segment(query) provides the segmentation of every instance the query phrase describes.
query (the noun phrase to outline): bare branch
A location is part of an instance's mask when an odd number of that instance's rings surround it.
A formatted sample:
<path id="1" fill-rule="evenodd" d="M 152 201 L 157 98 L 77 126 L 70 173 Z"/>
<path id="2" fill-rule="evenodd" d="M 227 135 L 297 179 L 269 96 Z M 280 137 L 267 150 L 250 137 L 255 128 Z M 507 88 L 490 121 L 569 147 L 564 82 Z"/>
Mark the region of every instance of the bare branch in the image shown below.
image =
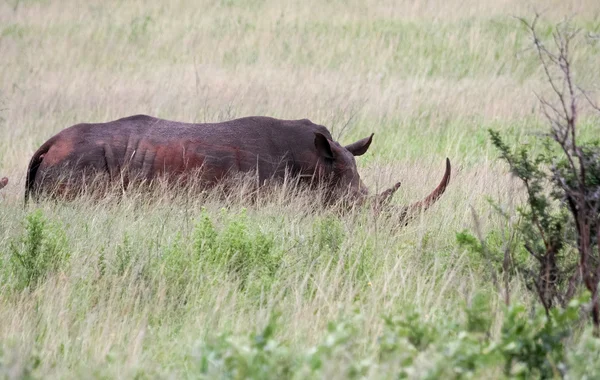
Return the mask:
<path id="1" fill-rule="evenodd" d="M 594 103 L 594 101 L 590 98 L 588 94 L 585 90 L 578 86 L 577 87 L 580 92 L 584 97 L 590 106 L 597 111 L 600 112 L 600 107 Z"/>
<path id="2" fill-rule="evenodd" d="M 554 114 L 554 117 L 564 120 L 566 122 L 567 120 L 565 116 L 563 115 L 562 111 L 559 110 L 553 105 L 540 95 L 536 92 L 534 90 L 534 94 L 540 103 L 541 103 L 543 111 L 544 112 L 547 119 L 552 120 L 553 120 L 553 116 L 552 118 L 544 109 L 544 108 L 548 108 L 552 110 Z"/>

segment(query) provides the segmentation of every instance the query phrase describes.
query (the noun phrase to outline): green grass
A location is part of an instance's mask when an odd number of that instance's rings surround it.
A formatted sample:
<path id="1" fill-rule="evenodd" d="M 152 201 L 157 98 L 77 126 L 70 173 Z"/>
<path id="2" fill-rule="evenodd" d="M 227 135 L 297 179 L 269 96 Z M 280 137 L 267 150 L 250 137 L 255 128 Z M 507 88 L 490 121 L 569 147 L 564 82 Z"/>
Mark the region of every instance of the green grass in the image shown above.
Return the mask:
<path id="1" fill-rule="evenodd" d="M 11 182 L 0 194 L 0 376 L 57 378 L 104 377 L 132 378 L 259 377 L 395 377 L 404 363 L 413 378 L 457 375 L 439 372 L 445 362 L 467 369 L 469 357 L 487 358 L 491 364 L 474 369 L 476 376 L 503 378 L 503 354 L 482 355 L 482 341 L 504 342 L 503 321 L 518 318 L 502 307 L 503 296 L 493 287 L 483 261 L 456 244 L 456 233 L 472 227 L 470 206 L 481 216 L 483 233 L 498 231 L 503 226 L 486 201 L 487 196 L 505 203 L 518 201 L 520 188 L 509 176 L 488 139 L 488 128 L 500 130 L 510 144 L 540 145 L 537 133 L 546 127 L 535 94 L 549 91 L 526 32 L 513 16 L 532 17 L 531 8 L 516 0 L 494 5 L 490 2 L 334 1 L 283 2 L 270 0 L 201 2 L 182 0 L 173 5 L 157 1 L 23 1 L 0 3 L 0 177 L 8 176 Z M 451 158 L 454 172 L 450 187 L 437 205 L 402 229 L 395 218 L 375 217 L 367 209 L 341 214 L 315 206 L 314 194 L 291 195 L 280 187 L 254 205 L 235 195 L 225 201 L 214 194 L 200 197 L 183 193 L 127 194 L 124 199 L 95 201 L 85 198 L 69 203 L 47 201 L 22 208 L 26 167 L 33 152 L 52 135 L 74 123 L 106 121 L 139 113 L 188 122 L 219 121 L 252 114 L 294 119 L 306 118 L 328 127 L 342 144 L 376 133 L 369 153 L 357 159 L 361 176 L 373 192 L 402 180 L 402 186 L 391 204 L 397 206 L 422 198 L 440 181 L 445 157 Z M 577 82 L 592 90 L 600 84 L 599 44 L 589 37 L 600 32 L 600 8 L 594 0 L 560 1 L 545 12 L 539 32 L 548 37 L 555 22 L 575 12 L 574 24 L 585 29 L 574 56 Z M 592 369 L 595 342 L 579 329 L 568 345 L 573 376 Z M 478 294 L 483 294 L 489 325 L 484 339 L 470 327 Z M 579 115 L 583 138 L 596 138 L 600 119 L 588 108 Z M 532 304 L 532 295 L 516 277 L 511 297 L 515 303 Z M 414 343 L 418 333 L 435 343 L 426 348 Z M 382 338 L 394 343 L 393 349 L 382 344 Z M 533 5 L 546 10 L 544 1 Z"/>

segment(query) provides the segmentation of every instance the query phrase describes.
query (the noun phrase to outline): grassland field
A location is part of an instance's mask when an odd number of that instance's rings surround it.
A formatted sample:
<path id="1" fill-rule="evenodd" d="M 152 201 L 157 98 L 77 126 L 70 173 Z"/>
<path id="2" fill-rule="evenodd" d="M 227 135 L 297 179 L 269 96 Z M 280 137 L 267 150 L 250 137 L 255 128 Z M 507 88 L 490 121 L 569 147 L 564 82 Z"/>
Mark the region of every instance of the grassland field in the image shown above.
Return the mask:
<path id="1" fill-rule="evenodd" d="M 473 228 L 472 209 L 480 217 L 482 232 L 502 229 L 504 224 L 485 200 L 490 197 L 513 209 L 523 195 L 490 142 L 487 129 L 499 129 L 511 145 L 528 144 L 535 150 L 540 141 L 537 133 L 547 127 L 534 93 L 546 94 L 549 89 L 527 32 L 514 16 L 531 18 L 536 10 L 544 13 L 538 27 L 543 38 L 551 36 L 553 25 L 567 17 L 584 31 L 573 53 L 576 81 L 600 101 L 600 3 L 595 0 L 478 1 L 474 0 L 306 0 L 131 1 L 118 0 L 3 0 L 0 4 L 0 177 L 9 176 L 10 184 L 0 192 L 0 376 L 8 378 L 230 378 L 259 377 L 286 378 L 396 378 L 402 361 L 386 367 L 378 361 L 386 316 L 417 310 L 426 322 L 441 325 L 465 320 L 464 309 L 480 291 L 490 299 L 491 335 L 498 336 L 504 315 L 501 293 L 494 288 L 482 260 L 456 245 L 456 232 Z M 446 156 L 454 164 L 451 185 L 436 205 L 404 228 L 392 218 L 376 218 L 366 209 L 342 215 L 315 205 L 313 194 L 291 194 L 284 186 L 253 205 L 234 195 L 225 201 L 214 194 L 132 193 L 95 202 L 85 198 L 69 203 L 45 201 L 23 208 L 24 182 L 29 158 L 40 145 L 59 130 L 80 122 L 102 122 L 140 113 L 186 122 L 221 121 L 252 114 L 291 119 L 306 118 L 328 127 L 342 144 L 376 133 L 369 152 L 357 159 L 362 179 L 374 192 L 402 180 L 393 204 L 401 205 L 425 196 L 442 177 Z M 264 335 L 281 344 L 283 362 L 296 355 L 308 364 L 275 365 L 254 355 L 250 341 Z M 38 249 L 49 263 L 38 277 L 16 272 L 15 251 Z M 435 378 L 433 368 L 443 367 L 443 359 L 423 350 L 411 364 L 410 378 Z M 579 118 L 583 138 L 597 138 L 600 117 L 584 107 Z M 512 301 L 531 305 L 533 296 L 517 278 L 512 285 Z M 479 378 L 504 378 L 500 367 L 478 373 Z"/>

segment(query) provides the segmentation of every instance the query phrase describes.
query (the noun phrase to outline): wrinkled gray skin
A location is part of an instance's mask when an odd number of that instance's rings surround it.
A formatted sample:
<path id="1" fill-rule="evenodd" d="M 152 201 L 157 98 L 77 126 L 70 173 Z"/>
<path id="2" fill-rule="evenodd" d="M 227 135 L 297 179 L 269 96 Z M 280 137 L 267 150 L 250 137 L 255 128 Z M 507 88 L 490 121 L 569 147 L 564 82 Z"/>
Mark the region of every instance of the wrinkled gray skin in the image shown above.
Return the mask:
<path id="1" fill-rule="evenodd" d="M 28 167 L 25 197 L 46 192 L 58 195 L 76 190 L 85 184 L 85 179 L 98 174 L 106 175 L 110 181 L 118 181 L 126 186 L 133 180 L 152 180 L 159 177 L 167 177 L 184 183 L 192 177 L 208 187 L 218 183 L 233 173 L 256 173 L 260 185 L 271 179 L 281 180 L 288 174 L 312 186 L 325 187 L 329 203 L 346 196 L 353 202 L 363 202 L 369 193 L 358 174 L 355 157 L 364 154 L 372 143 L 372 135 L 344 147 L 335 141 L 327 129 L 308 120 L 281 120 L 268 117 L 249 117 L 218 123 L 195 124 L 170 121 L 143 115 L 137 115 L 105 123 L 78 124 L 63 130 L 43 144 L 33 156 Z M 425 208 L 442 194 L 449 180 L 449 162 L 441 185 L 424 201 Z M 397 185 L 374 198 L 380 202 L 387 200 L 398 189 Z M 70 181 L 64 182 L 65 173 L 69 173 Z"/>

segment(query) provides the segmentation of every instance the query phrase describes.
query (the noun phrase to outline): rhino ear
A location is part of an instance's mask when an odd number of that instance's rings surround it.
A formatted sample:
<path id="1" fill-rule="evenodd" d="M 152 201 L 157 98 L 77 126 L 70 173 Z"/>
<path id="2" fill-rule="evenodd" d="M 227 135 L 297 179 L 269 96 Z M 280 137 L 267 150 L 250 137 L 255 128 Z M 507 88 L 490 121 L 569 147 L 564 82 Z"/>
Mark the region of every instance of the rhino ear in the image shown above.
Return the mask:
<path id="1" fill-rule="evenodd" d="M 372 141 L 373 136 L 373 132 L 369 137 L 364 138 L 356 142 L 346 146 L 344 147 L 349 151 L 355 156 L 359 156 L 365 153 L 368 149 Z"/>
<path id="2" fill-rule="evenodd" d="M 332 160 L 334 159 L 334 152 L 333 148 L 330 143 L 329 139 L 322 134 L 315 131 L 315 141 L 314 139 L 315 146 L 319 155 L 325 158 Z"/>

